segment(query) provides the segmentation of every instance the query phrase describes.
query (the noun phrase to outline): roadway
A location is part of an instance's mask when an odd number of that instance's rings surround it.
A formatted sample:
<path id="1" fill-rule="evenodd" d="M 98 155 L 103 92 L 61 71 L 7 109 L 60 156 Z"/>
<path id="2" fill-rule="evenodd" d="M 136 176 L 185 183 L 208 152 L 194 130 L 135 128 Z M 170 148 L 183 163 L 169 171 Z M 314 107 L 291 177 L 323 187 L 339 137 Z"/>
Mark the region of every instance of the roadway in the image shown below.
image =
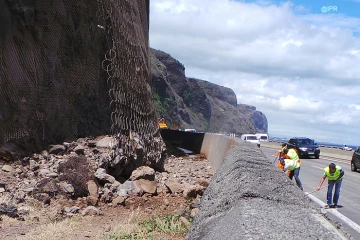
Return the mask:
<path id="1" fill-rule="evenodd" d="M 350 169 L 350 161 L 347 159 L 333 158 L 320 155 L 320 159 L 301 159 L 302 163 L 300 174 L 300 179 L 302 182 L 305 194 L 310 193 L 311 199 L 320 205 L 326 205 L 326 196 L 327 188 L 325 187 L 319 191 L 314 192 L 318 186 L 325 168 L 332 162 L 343 167 L 345 173 L 341 189 L 340 198 L 338 203 L 339 207 L 336 211 L 335 209 L 325 210 L 333 213 L 330 218 L 334 218 L 339 222 L 341 222 L 344 228 L 356 239 L 360 239 L 360 225 L 360 216 L 359 212 L 360 208 L 360 172 L 352 172 Z M 272 148 L 262 147 L 262 151 L 267 158 L 273 163 L 275 159 L 274 155 L 276 150 Z M 324 181 L 323 186 L 327 186 L 327 180 Z M 277 166 L 277 162 L 273 164 Z M 341 218 L 342 215 L 346 217 Z"/>

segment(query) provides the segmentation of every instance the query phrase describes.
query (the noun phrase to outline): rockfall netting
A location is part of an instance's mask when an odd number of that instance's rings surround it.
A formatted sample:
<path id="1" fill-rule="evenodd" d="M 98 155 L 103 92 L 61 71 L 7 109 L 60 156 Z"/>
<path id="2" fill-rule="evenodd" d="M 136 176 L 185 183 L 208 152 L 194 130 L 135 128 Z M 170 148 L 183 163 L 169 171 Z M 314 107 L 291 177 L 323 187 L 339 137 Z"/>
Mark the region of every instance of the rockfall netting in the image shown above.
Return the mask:
<path id="1" fill-rule="evenodd" d="M 43 1 L 37 0 L 5 0 L 0 3 L 0 144 L 15 139 L 25 139 L 41 145 L 93 135 L 112 134 L 118 140 L 109 158 L 103 161 L 103 165 L 120 175 L 126 166 L 152 165 L 157 168 L 162 164 L 164 145 L 159 135 L 150 84 L 148 35 L 149 27 L 149 0 L 100 0 L 94 1 L 76 0 Z"/>
<path id="2" fill-rule="evenodd" d="M 0 87 L 0 142 L 27 137 L 38 142 L 49 143 L 75 138 L 80 135 L 84 136 L 99 133 L 105 133 L 105 129 L 110 127 L 110 121 L 106 119 L 106 115 L 110 115 L 107 85 L 100 67 L 105 51 L 105 37 L 104 30 L 97 27 L 98 20 L 96 16 L 97 4 L 83 0 L 38 1 L 6 0 L 0 2 Z"/>
<path id="3" fill-rule="evenodd" d="M 108 76 L 107 81 L 110 86 L 109 94 L 110 98 L 111 116 L 111 131 L 116 137 L 118 141 L 110 155 L 108 160 L 103 161 L 103 165 L 111 171 L 112 175 L 124 175 L 128 176 L 132 173 L 125 170 L 120 174 L 119 169 L 122 169 L 121 165 L 133 165 L 132 169 L 142 165 L 137 162 L 137 157 L 148 159 L 146 164 L 156 168 L 162 168 L 164 157 L 161 161 L 161 152 L 165 152 L 165 144 L 152 136 L 159 136 L 158 124 L 152 97 L 150 82 L 150 72 L 148 39 L 149 23 L 149 1 L 138 0 L 136 1 L 125 0 L 119 1 L 108 1 L 98 0 L 99 8 L 97 16 L 103 21 L 102 25 L 106 34 L 108 47 L 102 67 Z M 129 158 L 129 153 L 135 153 Z M 144 12 L 148 14 L 140 14 Z"/>

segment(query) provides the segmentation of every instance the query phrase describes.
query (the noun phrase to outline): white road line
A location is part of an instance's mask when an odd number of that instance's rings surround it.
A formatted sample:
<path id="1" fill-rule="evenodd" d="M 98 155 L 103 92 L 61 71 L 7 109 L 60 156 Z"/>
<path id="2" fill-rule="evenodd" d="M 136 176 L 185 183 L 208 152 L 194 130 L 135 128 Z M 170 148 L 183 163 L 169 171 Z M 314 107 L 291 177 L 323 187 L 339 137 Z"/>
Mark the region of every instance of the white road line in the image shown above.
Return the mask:
<path id="1" fill-rule="evenodd" d="M 340 219 L 346 224 L 354 230 L 360 234 L 360 226 L 342 214 L 335 209 L 329 209 L 325 211 L 328 211 L 332 213 L 332 214 Z M 325 206 L 326 204 L 322 201 L 314 196 L 310 194 L 308 195 L 307 195 L 311 200 L 321 206 Z M 307 194 L 309 193 L 305 192 L 303 193 Z"/>
<path id="2" fill-rule="evenodd" d="M 350 160 L 340 159 L 342 160 L 337 159 L 333 159 L 329 157 L 324 157 L 321 159 L 327 160 L 333 162 L 345 163 L 350 164 Z"/>
<path id="3" fill-rule="evenodd" d="M 313 166 L 312 167 L 319 169 L 324 170 L 324 168 L 316 166 L 311 165 Z"/>

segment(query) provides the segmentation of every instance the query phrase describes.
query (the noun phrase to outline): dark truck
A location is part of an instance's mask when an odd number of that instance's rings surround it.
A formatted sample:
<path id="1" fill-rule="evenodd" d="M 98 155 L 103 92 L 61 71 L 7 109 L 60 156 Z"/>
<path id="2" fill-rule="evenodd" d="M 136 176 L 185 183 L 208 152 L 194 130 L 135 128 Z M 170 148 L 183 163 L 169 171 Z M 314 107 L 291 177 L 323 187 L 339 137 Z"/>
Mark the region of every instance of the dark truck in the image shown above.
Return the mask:
<path id="1" fill-rule="evenodd" d="M 319 146 L 315 143 L 314 144 L 314 140 L 304 137 L 296 137 L 290 139 L 287 144 L 288 148 L 292 148 L 296 149 L 298 154 L 299 158 L 308 158 L 311 156 L 312 156 L 317 159 L 319 159 L 320 154 L 320 150 Z"/>

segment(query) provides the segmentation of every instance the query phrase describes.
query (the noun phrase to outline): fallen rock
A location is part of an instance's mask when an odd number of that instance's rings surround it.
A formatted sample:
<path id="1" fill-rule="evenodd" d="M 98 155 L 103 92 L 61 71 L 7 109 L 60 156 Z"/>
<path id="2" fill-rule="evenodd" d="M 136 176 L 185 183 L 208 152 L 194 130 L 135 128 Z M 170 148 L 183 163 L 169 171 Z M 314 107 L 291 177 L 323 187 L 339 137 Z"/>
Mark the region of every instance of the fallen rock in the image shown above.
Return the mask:
<path id="1" fill-rule="evenodd" d="M 155 179 L 155 170 L 149 167 L 145 166 L 142 166 L 133 171 L 130 178 L 138 188 L 142 189 L 144 192 L 153 194 L 156 193 L 157 185 L 157 183 Z"/>
<path id="2" fill-rule="evenodd" d="M 196 181 L 196 183 L 203 187 L 207 188 L 210 182 L 210 180 L 209 180 L 200 179 Z"/>
<path id="3" fill-rule="evenodd" d="M 149 167 L 145 166 L 141 166 L 133 171 L 130 178 L 133 181 L 140 179 L 144 179 L 153 180 L 155 179 L 155 170 Z"/>
<path id="4" fill-rule="evenodd" d="M 129 195 L 136 196 L 140 196 L 143 194 L 143 190 L 138 187 L 134 184 L 134 182 L 129 180 L 125 182 L 119 186 L 118 187 L 116 191 L 119 196 L 127 197 Z"/>
<path id="5" fill-rule="evenodd" d="M 9 165 L 4 165 L 2 168 L 3 171 L 8 172 L 14 172 L 14 169 Z"/>
<path id="6" fill-rule="evenodd" d="M 141 189 L 145 192 L 148 193 L 155 194 L 157 189 L 157 182 L 155 181 L 151 181 L 144 179 L 141 179 L 134 181 L 135 186 Z"/>
<path id="7" fill-rule="evenodd" d="M 44 158 L 46 159 L 50 157 L 48 156 L 50 156 L 48 151 L 46 150 L 42 150 L 44 151 L 41 151 L 40 155 Z"/>
<path id="8" fill-rule="evenodd" d="M 111 137 L 107 136 L 103 138 L 96 143 L 96 147 L 101 148 L 108 148 L 112 149 L 117 144 L 117 140 L 113 137 Z"/>
<path id="9" fill-rule="evenodd" d="M 99 215 L 100 212 L 99 211 L 96 207 L 92 206 L 89 206 L 87 207 L 83 210 L 81 214 L 83 215 L 81 216 L 91 215 L 89 216 Z"/>
<path id="10" fill-rule="evenodd" d="M 58 176 L 58 174 L 50 171 L 49 169 L 40 169 L 38 174 L 39 174 L 40 177 L 51 177 L 53 178 Z"/>
<path id="11" fill-rule="evenodd" d="M 10 162 L 15 160 L 15 158 L 13 154 L 8 150 L 2 146 L 0 146 L 0 160 L 2 160 L 6 162 Z"/>
<path id="12" fill-rule="evenodd" d="M 70 209 L 72 213 L 78 213 L 80 209 L 78 206 L 72 206 L 74 207 L 70 207 L 72 208 Z"/>
<path id="13" fill-rule="evenodd" d="M 49 154 L 55 154 L 64 153 L 66 151 L 66 147 L 63 145 L 53 145 L 49 150 Z"/>
<path id="14" fill-rule="evenodd" d="M 85 151 L 85 150 L 84 146 L 80 145 L 79 145 L 74 148 L 74 152 L 79 155 L 84 155 Z"/>
<path id="15" fill-rule="evenodd" d="M 50 195 L 53 196 L 57 195 L 61 190 L 60 184 L 57 183 L 59 183 L 56 179 L 50 178 L 43 178 L 37 183 L 33 191 L 36 196 L 39 193 L 45 193 Z"/>
<path id="16" fill-rule="evenodd" d="M 202 196 L 204 192 L 205 188 L 199 185 L 186 185 L 183 192 L 183 196 L 186 198 L 196 198 L 198 194 L 199 195 Z"/>
<path id="17" fill-rule="evenodd" d="M 93 140 L 89 140 L 87 143 L 87 146 L 91 148 L 92 148 L 96 147 L 97 141 Z"/>
<path id="18" fill-rule="evenodd" d="M 88 205 L 95 206 L 98 202 L 98 197 L 91 196 L 87 196 L 87 201 Z"/>
<path id="19" fill-rule="evenodd" d="M 74 194 L 75 190 L 72 184 L 70 184 L 66 182 L 61 182 L 60 185 L 62 187 L 63 191 L 70 194 Z"/>
<path id="20" fill-rule="evenodd" d="M 9 205 L 5 203 L 1 203 L 0 206 L 0 216 L 2 215 L 6 215 L 10 217 L 14 218 L 18 217 L 18 212 L 17 207 L 13 206 L 14 205 Z"/>
<path id="21" fill-rule="evenodd" d="M 190 216 L 194 218 L 197 214 L 198 214 L 199 210 L 198 208 L 195 208 L 191 210 L 191 212 Z"/>
<path id="22" fill-rule="evenodd" d="M 101 184 L 110 183 L 112 184 L 113 183 L 116 181 L 114 177 L 106 173 L 106 170 L 102 168 L 100 168 L 95 172 L 95 176 Z"/>
<path id="23" fill-rule="evenodd" d="M 169 181 L 165 183 L 165 185 L 170 192 L 171 193 L 177 193 L 181 192 L 181 184 L 178 183 L 173 181 Z"/>
<path id="24" fill-rule="evenodd" d="M 125 205 L 125 203 L 126 197 L 119 196 L 115 198 L 115 200 L 114 198 L 112 202 L 113 206 Z"/>
<path id="25" fill-rule="evenodd" d="M 100 201 L 106 203 L 110 203 L 112 201 L 113 197 L 113 193 L 108 189 L 107 188 L 103 188 L 103 190 L 102 194 L 100 198 Z"/>
<path id="26" fill-rule="evenodd" d="M 35 171 L 39 169 L 40 165 L 34 160 L 30 160 L 29 163 L 30 161 L 30 170 Z"/>
<path id="27" fill-rule="evenodd" d="M 98 198 L 98 187 L 95 181 L 91 180 L 90 179 L 87 183 L 87 188 L 90 196 L 92 196 Z"/>

